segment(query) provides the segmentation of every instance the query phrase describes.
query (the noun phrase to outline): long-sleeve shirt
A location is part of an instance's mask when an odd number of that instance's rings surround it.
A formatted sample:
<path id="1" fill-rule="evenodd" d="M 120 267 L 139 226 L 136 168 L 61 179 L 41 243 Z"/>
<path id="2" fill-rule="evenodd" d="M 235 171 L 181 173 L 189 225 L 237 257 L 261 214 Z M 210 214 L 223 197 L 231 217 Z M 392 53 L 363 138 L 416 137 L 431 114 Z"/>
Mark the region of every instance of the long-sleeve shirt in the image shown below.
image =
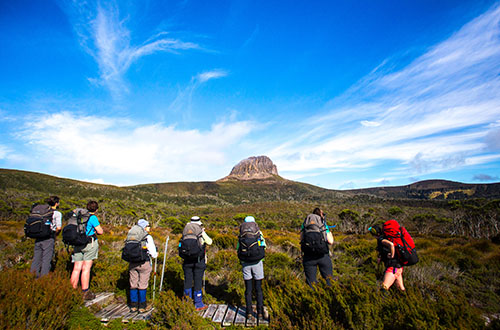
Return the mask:
<path id="1" fill-rule="evenodd" d="M 146 245 L 149 255 L 153 258 L 157 258 L 158 254 L 154 241 L 151 235 L 148 235 L 146 238 Z"/>

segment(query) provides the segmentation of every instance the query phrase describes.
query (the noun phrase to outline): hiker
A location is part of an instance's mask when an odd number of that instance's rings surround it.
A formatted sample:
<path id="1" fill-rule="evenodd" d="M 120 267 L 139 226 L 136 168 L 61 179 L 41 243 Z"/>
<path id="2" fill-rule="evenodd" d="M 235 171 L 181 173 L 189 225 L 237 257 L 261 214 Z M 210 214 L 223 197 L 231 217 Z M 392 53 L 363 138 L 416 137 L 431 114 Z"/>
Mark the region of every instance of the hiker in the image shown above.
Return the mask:
<path id="1" fill-rule="evenodd" d="M 252 311 L 252 288 L 254 282 L 255 286 L 257 305 L 257 316 L 260 320 L 264 318 L 262 283 L 264 276 L 263 260 L 265 253 L 266 244 L 263 235 L 258 226 L 253 216 L 246 216 L 244 221 L 240 226 L 240 233 L 238 239 L 237 249 L 239 258 L 242 266 L 242 270 L 245 286 L 246 318 L 250 318 Z"/>
<path id="2" fill-rule="evenodd" d="M 184 296 L 193 299 L 196 310 L 203 310 L 208 307 L 203 303 L 202 286 L 204 272 L 206 268 L 206 254 L 205 247 L 212 244 L 212 239 L 208 236 L 204 230 L 202 223 L 199 216 L 193 216 L 190 221 L 185 227 L 179 245 L 179 255 L 184 259 L 183 263 L 184 279 Z"/>
<path id="3" fill-rule="evenodd" d="M 37 278 L 41 277 L 49 273 L 54 252 L 55 240 L 57 234 L 61 231 L 62 225 L 62 213 L 56 210 L 58 208 L 60 200 L 58 196 L 51 196 L 45 200 L 52 212 L 51 220 L 49 225 L 50 227 L 50 233 L 48 237 L 44 238 L 36 238 L 35 242 L 33 259 L 30 270 L 33 273 L 35 273 Z"/>
<path id="4" fill-rule="evenodd" d="M 89 291 L 90 273 L 93 262 L 98 256 L 98 247 L 99 247 L 97 235 L 103 235 L 103 230 L 95 213 L 98 211 L 98 203 L 95 201 L 89 201 L 86 208 L 90 214 L 86 226 L 86 235 L 89 241 L 86 245 L 79 246 L 75 246 L 72 256 L 72 261 L 74 264 L 70 280 L 73 288 L 77 289 L 79 281 L 81 282 L 82 293 L 85 300 L 91 300 L 95 298 L 95 294 Z"/>
<path id="5" fill-rule="evenodd" d="M 302 225 L 300 237 L 301 241 L 301 249 L 303 253 L 303 265 L 307 284 L 312 288 L 313 284 L 317 282 L 317 268 L 319 268 L 320 274 L 326 281 L 328 285 L 331 285 L 330 279 L 333 275 L 332 263 L 330 256 L 329 245 L 332 245 L 334 241 L 333 237 L 326 222 L 324 212 L 319 208 L 315 208 L 312 213 L 307 216 Z"/>
<path id="6" fill-rule="evenodd" d="M 131 241 L 140 242 L 136 246 L 145 252 L 143 257 L 138 259 L 139 261 L 129 263 L 130 302 L 130 311 L 133 312 L 139 311 L 140 313 L 144 313 L 147 307 L 146 298 L 147 289 L 151 272 L 152 272 L 152 262 L 151 258 L 157 258 L 158 254 L 153 238 L 149 233 L 151 228 L 148 221 L 144 219 L 140 219 L 129 231 L 127 237 L 127 241 Z"/>
<path id="7" fill-rule="evenodd" d="M 381 261 L 384 263 L 385 269 L 381 286 L 381 290 L 388 291 L 395 281 L 397 286 L 401 291 L 406 291 L 403 282 L 403 275 L 402 277 L 403 270 L 402 266 L 396 257 L 395 245 L 384 236 L 382 228 L 378 225 L 374 225 L 368 229 L 371 234 L 377 239 L 377 243 L 378 259 L 377 261 L 378 265 Z"/>

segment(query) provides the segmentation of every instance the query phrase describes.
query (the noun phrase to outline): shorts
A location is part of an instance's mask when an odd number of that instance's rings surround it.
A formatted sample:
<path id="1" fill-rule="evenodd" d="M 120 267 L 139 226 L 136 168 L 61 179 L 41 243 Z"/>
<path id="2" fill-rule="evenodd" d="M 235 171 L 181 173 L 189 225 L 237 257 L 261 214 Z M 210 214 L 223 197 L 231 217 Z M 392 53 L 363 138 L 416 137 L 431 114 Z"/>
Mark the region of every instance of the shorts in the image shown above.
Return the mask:
<path id="1" fill-rule="evenodd" d="M 244 280 L 251 280 L 252 278 L 256 280 L 260 280 L 264 279 L 264 275 L 263 262 L 262 260 L 255 264 L 248 264 L 244 263 L 242 264 L 242 268 L 243 276 Z"/>
<path id="2" fill-rule="evenodd" d="M 403 267 L 399 268 L 395 267 L 388 267 L 385 272 L 386 273 L 392 273 L 397 277 L 401 275 L 403 271 Z"/>
<path id="3" fill-rule="evenodd" d="M 88 243 L 85 247 L 75 247 L 74 250 L 72 257 L 72 262 L 93 260 L 98 258 L 98 249 L 99 247 L 98 240 L 93 239 L 92 242 Z"/>

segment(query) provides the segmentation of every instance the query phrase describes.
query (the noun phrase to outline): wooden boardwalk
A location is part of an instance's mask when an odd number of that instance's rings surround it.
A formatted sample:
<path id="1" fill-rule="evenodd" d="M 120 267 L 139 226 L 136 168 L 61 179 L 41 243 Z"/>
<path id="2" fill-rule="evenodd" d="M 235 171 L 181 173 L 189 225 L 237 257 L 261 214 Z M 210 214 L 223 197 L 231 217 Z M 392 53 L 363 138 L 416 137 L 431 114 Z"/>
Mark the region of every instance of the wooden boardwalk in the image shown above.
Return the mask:
<path id="1" fill-rule="evenodd" d="M 266 318 L 257 319 L 256 305 L 253 306 L 252 314 L 250 318 L 245 318 L 246 312 L 245 307 L 239 307 L 223 304 L 210 304 L 207 309 L 199 312 L 199 315 L 221 325 L 223 327 L 234 325 L 232 324 L 247 327 L 252 327 L 260 325 L 269 326 L 269 319 L 267 306 L 264 309 Z M 154 310 L 153 306 L 144 313 L 131 313 L 128 304 L 112 302 L 98 311 L 95 315 L 101 322 L 106 323 L 115 319 L 121 318 L 124 323 L 142 320 L 149 320 Z M 115 294 L 111 293 L 98 293 L 95 299 L 85 302 L 86 307 L 93 305 L 102 305 L 113 300 Z"/>
<path id="2" fill-rule="evenodd" d="M 151 315 L 155 308 L 150 308 L 144 313 L 131 313 L 129 308 L 127 304 L 123 303 L 112 303 L 104 308 L 98 311 L 95 315 L 101 322 L 106 323 L 114 319 L 121 318 L 123 323 L 140 320 L 147 320 L 151 318 Z M 102 305 L 112 300 L 115 294 L 111 293 L 97 293 L 95 299 L 85 302 L 85 306 L 88 307 L 92 305 Z"/>
<path id="3" fill-rule="evenodd" d="M 240 326 L 252 327 L 260 325 L 267 326 L 269 325 L 269 319 L 267 307 L 264 307 L 265 315 L 266 313 L 267 318 L 257 319 L 257 313 L 255 304 L 253 307 L 252 314 L 250 318 L 246 319 L 246 311 L 245 307 L 237 307 L 229 305 L 221 304 L 210 304 L 206 310 L 198 312 L 202 317 L 211 319 L 213 322 L 221 324 L 221 326 L 239 325 Z"/>

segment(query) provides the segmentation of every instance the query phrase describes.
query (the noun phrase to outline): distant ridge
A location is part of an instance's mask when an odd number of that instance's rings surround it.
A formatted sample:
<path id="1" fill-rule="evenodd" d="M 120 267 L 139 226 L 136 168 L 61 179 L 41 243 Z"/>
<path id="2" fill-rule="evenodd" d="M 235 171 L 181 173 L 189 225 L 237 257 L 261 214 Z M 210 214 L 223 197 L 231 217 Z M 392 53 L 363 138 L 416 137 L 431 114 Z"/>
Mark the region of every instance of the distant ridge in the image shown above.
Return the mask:
<path id="1" fill-rule="evenodd" d="M 412 199 L 450 200 L 457 199 L 480 198 L 496 199 L 500 197 L 500 183 L 478 184 L 470 184 L 445 180 L 425 180 L 402 186 L 381 187 L 347 190 L 342 192 L 351 193 L 356 195 L 363 194 L 367 194 L 385 198 Z"/>
<path id="2" fill-rule="evenodd" d="M 251 202 L 294 201 L 334 202 L 342 199 L 363 198 L 367 196 L 384 199 L 429 200 L 443 200 L 484 198 L 489 199 L 500 199 L 500 183 L 480 184 L 469 184 L 444 180 L 426 180 L 403 186 L 379 187 L 349 190 L 331 190 L 308 184 L 285 179 L 275 174 L 272 163 L 265 166 L 268 176 L 264 179 L 257 179 L 254 175 L 252 179 L 240 180 L 234 177 L 217 181 L 154 183 L 120 187 L 86 182 L 52 176 L 35 172 L 7 169 L 0 169 L 0 194 L 15 195 L 38 196 L 42 197 L 51 194 L 66 196 L 77 196 L 82 199 L 91 198 L 104 199 L 108 198 L 133 199 L 139 199 L 150 202 L 163 202 L 181 205 L 234 205 Z M 246 166 L 239 166 L 235 166 L 236 174 Z"/>

